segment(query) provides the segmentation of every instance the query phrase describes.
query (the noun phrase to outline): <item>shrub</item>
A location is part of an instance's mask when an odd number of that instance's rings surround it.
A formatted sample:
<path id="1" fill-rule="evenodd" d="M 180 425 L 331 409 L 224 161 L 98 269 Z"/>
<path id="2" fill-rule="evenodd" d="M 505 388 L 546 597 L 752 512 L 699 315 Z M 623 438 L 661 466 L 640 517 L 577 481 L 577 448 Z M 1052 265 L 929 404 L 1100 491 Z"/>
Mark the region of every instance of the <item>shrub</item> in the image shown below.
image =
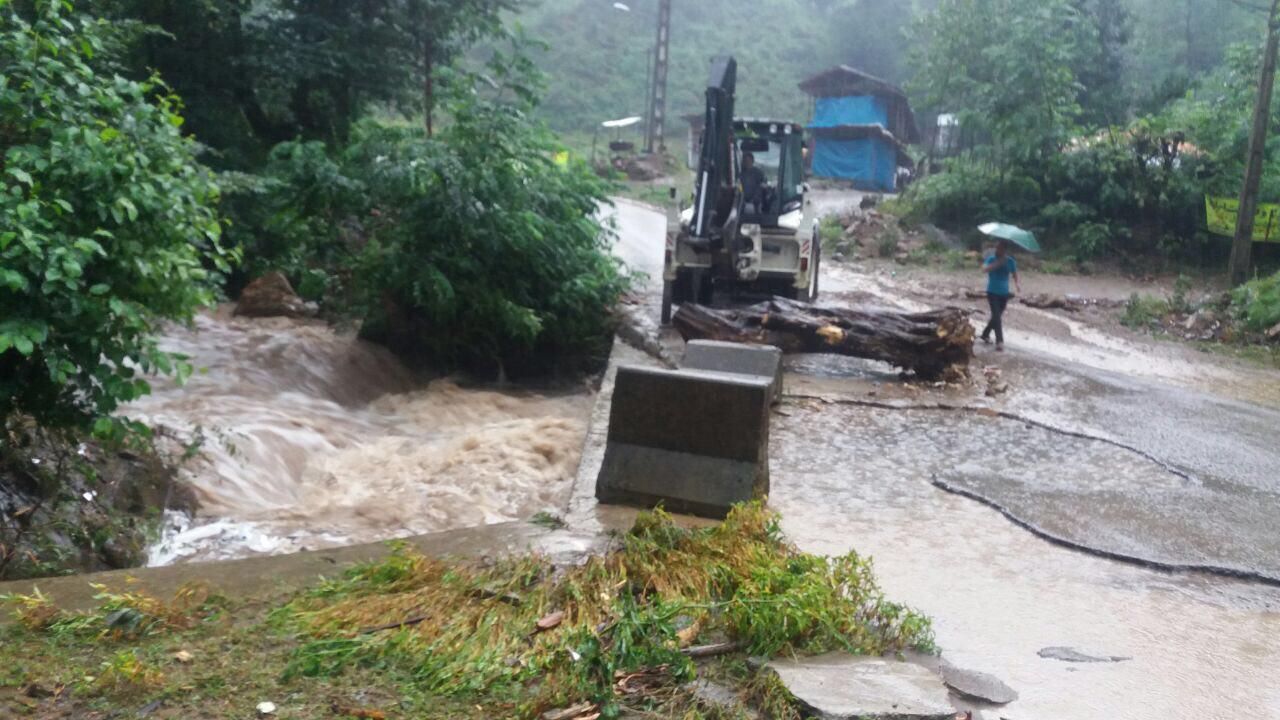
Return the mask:
<path id="1" fill-rule="evenodd" d="M 1232 291 L 1232 304 L 1247 329 L 1258 332 L 1264 332 L 1280 323 L 1280 272 L 1269 277 L 1250 282 Z"/>
<path id="2" fill-rule="evenodd" d="M 947 172 L 929 176 L 911 185 L 897 202 L 895 208 L 910 220 L 934 222 L 940 226 L 953 228 L 980 224 L 1001 216 L 999 179 L 994 173 L 967 163 L 957 161 L 950 164 Z"/>
<path id="3" fill-rule="evenodd" d="M 1088 222 L 1076 228 L 1070 236 L 1074 251 L 1078 256 L 1086 258 L 1096 256 L 1105 250 L 1113 248 L 1116 238 L 1126 237 L 1130 234 L 1127 228 L 1117 227 L 1105 222 Z"/>
<path id="4" fill-rule="evenodd" d="M 876 238 L 876 251 L 878 256 L 882 258 L 889 258 L 895 255 L 899 247 L 901 239 L 901 233 L 894 227 L 885 227 L 883 232 Z"/>
<path id="5" fill-rule="evenodd" d="M 1088 139 L 1026 165 L 1009 167 L 1005 173 L 998 173 L 980 160 L 964 158 L 950 161 L 945 172 L 917 181 L 899 201 L 909 219 L 960 229 L 996 219 L 1044 231 L 1049 241 L 1065 237 L 1072 245 L 1071 251 L 1083 257 L 1129 250 L 1199 260 L 1204 250 L 1203 203 L 1209 171 L 1208 160 L 1180 153 L 1182 135 L 1171 131 L 1159 136 L 1148 121 L 1140 121 L 1124 131 Z"/>
<path id="6" fill-rule="evenodd" d="M 1169 307 L 1167 302 L 1158 298 L 1133 293 L 1128 300 L 1124 313 L 1121 318 L 1121 323 L 1129 328 L 1136 329 L 1147 328 L 1157 324 L 1161 318 L 1169 312 Z"/>
<path id="7" fill-rule="evenodd" d="M 275 146 L 256 176 L 227 172 L 228 208 L 233 218 L 228 237 L 246 250 L 243 279 L 251 279 L 276 270 L 285 273 L 304 297 L 313 300 L 322 300 L 329 282 L 329 272 L 350 260 L 351 248 L 342 242 L 342 230 L 349 220 L 367 215 L 369 202 L 365 184 L 355 177 L 319 142 L 290 141 Z"/>
<path id="8" fill-rule="evenodd" d="M 1171 312 L 1182 314 L 1189 314 L 1195 311 L 1191 301 L 1190 296 L 1192 288 L 1192 282 L 1191 278 L 1184 274 L 1180 274 L 1175 281 L 1173 288 L 1173 292 L 1169 299 L 1168 304 Z"/>
<path id="9" fill-rule="evenodd" d="M 227 271 L 232 254 L 221 245 L 219 221 L 212 207 L 219 194 L 213 178 L 193 160 L 192 143 L 181 136 L 176 101 L 156 78 L 139 83 L 113 75 L 107 65 L 113 48 L 108 25 L 77 14 L 60 0 L 36 0 L 25 15 L 10 7 L 0 23 L 0 148 L 4 148 L 0 216 L 7 219 L 0 231 L 0 421 L 7 423 L 21 412 L 47 427 L 82 428 L 92 424 L 103 434 L 120 428 L 106 417 L 122 403 L 150 391 L 142 372 L 176 372 L 181 379 L 190 370 L 178 356 L 159 350 L 151 336 L 161 320 L 188 320 L 197 308 L 213 300 L 217 272 Z"/>
<path id="10" fill-rule="evenodd" d="M 942 256 L 942 261 L 944 266 L 951 270 L 970 270 L 973 264 L 964 252 L 957 250 L 946 250 Z"/>
<path id="11" fill-rule="evenodd" d="M 1047 205 L 1039 211 L 1036 221 L 1038 225 L 1052 231 L 1069 233 L 1075 228 L 1093 219 L 1096 213 L 1090 208 L 1077 202 L 1066 200 L 1060 201 Z"/>
<path id="12" fill-rule="evenodd" d="M 824 242 L 830 241 L 832 243 L 842 238 L 845 230 L 844 226 L 839 215 L 832 214 L 823 217 L 820 222 L 820 233 L 821 237 Z"/>
<path id="13" fill-rule="evenodd" d="M 629 282 L 609 250 L 610 239 L 595 216 L 599 205 L 606 201 L 608 186 L 580 162 L 561 168 L 552 159 L 559 146 L 547 130 L 531 117 L 530 64 L 500 57 L 491 64 L 491 76 L 518 90 L 515 103 L 484 95 L 459 81 L 446 106 L 452 122 L 432 138 L 415 128 L 394 128 L 365 124 L 350 159 L 369 188 L 375 217 L 366 229 L 369 237 L 355 264 L 353 281 L 368 336 L 385 340 L 397 350 L 438 367 L 504 368 L 513 372 L 540 371 L 596 361 L 605 352 L 610 325 L 609 311 Z"/>

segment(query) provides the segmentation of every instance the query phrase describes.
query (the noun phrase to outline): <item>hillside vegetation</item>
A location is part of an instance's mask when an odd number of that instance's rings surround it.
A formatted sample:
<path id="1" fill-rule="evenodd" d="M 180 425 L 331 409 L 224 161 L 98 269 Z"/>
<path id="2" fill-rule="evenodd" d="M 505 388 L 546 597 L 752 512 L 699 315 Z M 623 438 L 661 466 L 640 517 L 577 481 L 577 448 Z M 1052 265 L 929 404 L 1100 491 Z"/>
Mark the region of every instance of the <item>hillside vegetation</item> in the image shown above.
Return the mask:
<path id="1" fill-rule="evenodd" d="M 760 0 L 749 5 L 729 0 L 673 0 L 668 117 L 701 111 L 708 59 L 717 54 L 733 54 L 739 61 L 739 112 L 807 120 L 811 105 L 796 84 L 815 73 L 837 63 L 847 63 L 890 81 L 906 85 L 918 110 L 931 111 L 925 95 L 911 86 L 929 35 L 917 23 L 940 4 L 939 0 Z M 645 113 L 647 62 L 655 40 L 658 0 L 627 0 L 628 12 L 614 8 L 612 0 L 530 0 L 514 18 L 533 36 L 549 45 L 537 59 L 551 81 L 541 113 L 559 130 L 588 129 L 603 120 Z M 1104 19 L 1116 49 L 1117 84 L 1113 93 L 1125 107 L 1111 122 L 1123 122 L 1123 111 L 1151 111 L 1182 95 L 1221 63 L 1231 43 L 1257 41 L 1266 24 L 1251 7 L 1229 0 L 1072 0 L 1070 4 L 1087 16 Z M 1080 77 L 1084 86 L 1094 85 L 1101 77 Z"/>
<path id="2" fill-rule="evenodd" d="M 851 62 L 893 80 L 901 80 L 901 34 L 910 15 L 909 3 L 838 0 L 761 0 L 748 7 L 733 0 L 674 1 L 673 5 L 668 118 L 701 111 L 709 58 L 732 53 L 739 62 L 738 114 L 808 119 L 809 102 L 796 84 L 832 64 Z M 624 13 L 603 0 L 544 0 L 526 10 L 519 18 L 531 35 L 549 44 L 539 61 L 551 80 L 542 112 L 559 129 L 583 129 L 610 118 L 645 114 L 646 67 L 656 34 L 657 0 L 635 0 Z M 682 121 L 669 126 L 683 130 Z"/>

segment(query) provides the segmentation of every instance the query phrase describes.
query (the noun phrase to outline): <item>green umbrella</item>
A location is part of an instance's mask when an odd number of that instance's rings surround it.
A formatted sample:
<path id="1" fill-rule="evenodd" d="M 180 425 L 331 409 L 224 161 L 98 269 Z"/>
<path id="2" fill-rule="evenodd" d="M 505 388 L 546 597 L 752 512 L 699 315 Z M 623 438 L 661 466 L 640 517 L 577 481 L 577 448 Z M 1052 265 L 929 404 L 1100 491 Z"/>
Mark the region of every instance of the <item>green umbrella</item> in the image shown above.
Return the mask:
<path id="1" fill-rule="evenodd" d="M 1041 248 L 1033 233 L 1012 225 L 1001 223 L 988 223 L 978 227 L 983 234 L 993 237 L 1010 241 L 1031 252 L 1040 252 Z"/>

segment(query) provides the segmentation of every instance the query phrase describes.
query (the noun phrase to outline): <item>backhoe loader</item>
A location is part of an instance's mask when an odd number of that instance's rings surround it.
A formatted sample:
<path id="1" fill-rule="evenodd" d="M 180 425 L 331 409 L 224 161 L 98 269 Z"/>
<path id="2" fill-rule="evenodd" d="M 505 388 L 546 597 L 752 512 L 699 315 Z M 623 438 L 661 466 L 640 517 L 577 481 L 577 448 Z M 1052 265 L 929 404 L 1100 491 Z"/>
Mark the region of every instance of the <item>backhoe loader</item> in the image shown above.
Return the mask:
<path id="1" fill-rule="evenodd" d="M 810 303 L 817 299 L 821 251 L 818 223 L 805 199 L 803 125 L 788 121 L 734 117 L 737 63 L 732 57 L 713 58 L 706 94 L 706 110 L 692 206 L 673 208 L 664 256 L 662 323 L 670 323 L 673 305 L 685 303 L 713 304 L 717 297 L 778 296 Z M 758 170 L 744 171 L 744 164 L 753 164 Z"/>

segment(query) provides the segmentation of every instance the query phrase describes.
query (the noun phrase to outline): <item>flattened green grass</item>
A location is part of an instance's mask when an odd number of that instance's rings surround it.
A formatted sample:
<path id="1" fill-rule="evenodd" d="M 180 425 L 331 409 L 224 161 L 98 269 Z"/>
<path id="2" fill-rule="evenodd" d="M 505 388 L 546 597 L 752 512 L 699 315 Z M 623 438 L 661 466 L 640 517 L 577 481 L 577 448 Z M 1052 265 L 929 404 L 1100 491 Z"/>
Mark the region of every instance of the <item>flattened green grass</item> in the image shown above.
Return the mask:
<path id="1" fill-rule="evenodd" d="M 933 647 L 929 620 L 882 597 L 867 559 L 855 555 L 826 559 L 802 553 L 781 539 L 775 514 L 753 505 L 738 508 L 719 526 L 683 529 L 662 512 L 645 513 L 609 554 L 570 568 L 557 568 L 536 555 L 469 564 L 425 557 L 400 548 L 383 561 L 358 567 L 299 594 L 256 605 L 237 605 L 192 587 L 169 603 L 137 594 L 100 596 L 101 605 L 94 613 L 62 613 L 40 597 L 8 598 L 20 622 L 0 630 L 0 711 L 35 717 L 104 717 L 111 712 L 150 710 L 149 718 L 251 717 L 258 702 L 273 701 L 282 717 L 429 717 L 535 717 L 547 710 L 588 702 L 607 718 L 627 708 L 644 709 L 668 717 L 708 717 L 680 686 L 701 673 L 732 683 L 746 697 L 776 709 L 788 699 L 745 667 L 744 657 L 839 650 L 869 655 Z M 715 642 L 736 642 L 738 651 L 696 666 L 680 649 Z"/>

